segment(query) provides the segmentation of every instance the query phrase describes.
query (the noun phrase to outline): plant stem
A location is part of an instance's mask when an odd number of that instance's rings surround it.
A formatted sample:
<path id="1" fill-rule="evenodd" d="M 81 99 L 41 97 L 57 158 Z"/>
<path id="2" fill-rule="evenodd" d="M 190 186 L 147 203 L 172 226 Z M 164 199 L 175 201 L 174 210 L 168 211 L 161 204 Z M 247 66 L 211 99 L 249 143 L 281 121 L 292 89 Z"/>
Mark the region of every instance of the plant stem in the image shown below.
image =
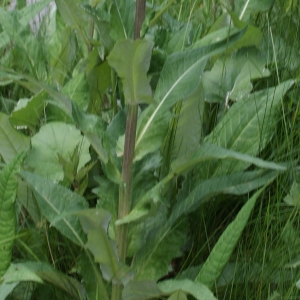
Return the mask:
<path id="1" fill-rule="evenodd" d="M 128 106 L 126 125 L 125 138 L 124 153 L 122 169 L 122 179 L 123 185 L 119 189 L 118 220 L 129 214 L 131 207 L 131 195 L 132 173 L 134 154 L 135 147 L 136 133 L 138 109 L 138 104 Z M 116 238 L 118 246 L 118 253 L 121 261 L 125 262 L 126 260 L 128 241 L 128 224 L 117 226 Z M 136 0 L 136 10 L 134 30 L 134 39 L 140 38 L 140 32 L 142 24 L 145 18 L 146 0 Z M 113 286 L 112 297 L 113 300 L 120 300 L 122 297 L 122 287 L 121 282 Z"/>

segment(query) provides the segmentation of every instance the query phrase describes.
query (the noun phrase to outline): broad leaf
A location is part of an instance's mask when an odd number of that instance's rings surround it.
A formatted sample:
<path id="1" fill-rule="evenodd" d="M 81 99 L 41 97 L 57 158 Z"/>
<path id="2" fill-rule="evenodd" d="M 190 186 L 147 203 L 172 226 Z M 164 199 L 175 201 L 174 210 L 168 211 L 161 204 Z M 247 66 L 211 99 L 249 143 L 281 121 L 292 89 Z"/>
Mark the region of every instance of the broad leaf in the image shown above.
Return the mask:
<path id="1" fill-rule="evenodd" d="M 50 223 L 55 223 L 51 224 L 64 235 L 76 244 L 84 247 L 86 239 L 86 237 L 82 230 L 78 218 L 75 213 L 87 208 L 88 204 L 84 198 L 64 187 L 54 183 L 44 178 L 28 172 L 22 171 L 21 174 L 33 191 L 40 207 L 42 213 Z"/>
<path id="2" fill-rule="evenodd" d="M 89 89 L 87 79 L 84 73 L 79 73 L 67 82 L 64 86 L 62 90 L 62 94 L 63 93 L 68 97 L 74 101 L 78 106 L 78 107 L 84 111 L 86 111 L 89 105 L 89 96 L 88 91 Z"/>
<path id="3" fill-rule="evenodd" d="M 252 91 L 253 87 L 251 80 L 263 77 L 269 76 L 270 72 L 265 66 L 267 62 L 265 58 L 254 48 L 244 48 L 233 55 L 218 59 L 211 71 L 205 72 L 203 75 L 203 85 L 205 88 L 205 100 L 208 102 L 224 103 L 228 106 L 229 100 L 233 100 L 237 101 L 242 99 Z"/>
<path id="4" fill-rule="evenodd" d="M 139 40 L 134 41 L 130 40 L 123 40 L 117 42 L 107 59 L 111 67 L 113 67 L 117 72 L 122 81 L 126 104 L 150 103 L 152 98 L 152 93 L 147 74 L 150 64 L 151 53 L 154 43 L 146 40 Z"/>
<path id="5" fill-rule="evenodd" d="M 10 122 L 15 126 L 28 126 L 30 129 L 35 130 L 36 126 L 39 125 L 40 119 L 45 107 L 46 93 L 44 92 L 40 92 L 32 97 L 31 99 L 20 99 L 14 109 L 12 113 L 10 118 Z"/>
<path id="6" fill-rule="evenodd" d="M 9 121 L 9 117 L 6 115 L 2 113 L 0 113 L 0 141 L 1 139 L 0 148 L 0 154 L 2 157 L 5 163 L 9 163 L 17 154 L 28 149 L 30 145 L 29 142 L 29 137 L 26 136 L 21 133 L 14 128 L 13 127 Z"/>
<path id="7" fill-rule="evenodd" d="M 76 146 L 79 145 L 80 153 L 80 158 L 78 166 L 78 170 L 84 166 L 90 159 L 89 148 L 90 145 L 86 138 L 83 137 L 80 132 L 75 126 L 68 124 L 57 122 L 49 123 L 41 127 L 40 131 L 31 138 L 32 148 L 27 157 L 27 162 L 34 170 L 34 172 L 51 180 L 55 181 L 59 181 L 63 179 L 64 173 L 62 168 L 59 162 L 58 153 L 68 160 L 69 156 L 73 153 Z"/>
<path id="8" fill-rule="evenodd" d="M 247 223 L 255 204 L 258 197 L 264 189 L 263 187 L 251 197 L 243 207 L 237 215 L 234 221 L 228 226 L 219 239 L 212 250 L 209 256 L 202 267 L 197 277 L 196 276 L 195 282 L 200 282 L 206 285 L 208 288 L 212 288 L 214 284 L 217 280 L 228 261 Z"/>
<path id="9" fill-rule="evenodd" d="M 132 280 L 125 286 L 122 295 L 122 300 L 149 300 L 158 298 L 162 296 L 162 292 L 158 289 L 157 284 L 155 281 L 145 280 Z"/>
<path id="10" fill-rule="evenodd" d="M 176 291 L 182 291 L 190 295 L 191 295 L 198 300 L 217 300 L 211 291 L 203 284 L 198 282 L 194 282 L 187 279 L 182 280 L 178 280 L 172 279 L 173 280 L 169 280 L 163 281 L 159 283 L 158 284 L 159 289 L 165 294 L 170 294 L 175 292 Z"/>
<path id="11" fill-rule="evenodd" d="M 14 240 L 15 232 L 16 221 L 15 208 L 15 201 L 17 189 L 18 185 L 15 179 L 15 174 L 20 170 L 25 154 L 21 153 L 14 158 L 0 173 L 0 236 L 0 278 L 5 273 L 9 265 L 11 260 L 12 250 Z M 6 239 L 10 239 L 7 242 L 1 242 Z"/>

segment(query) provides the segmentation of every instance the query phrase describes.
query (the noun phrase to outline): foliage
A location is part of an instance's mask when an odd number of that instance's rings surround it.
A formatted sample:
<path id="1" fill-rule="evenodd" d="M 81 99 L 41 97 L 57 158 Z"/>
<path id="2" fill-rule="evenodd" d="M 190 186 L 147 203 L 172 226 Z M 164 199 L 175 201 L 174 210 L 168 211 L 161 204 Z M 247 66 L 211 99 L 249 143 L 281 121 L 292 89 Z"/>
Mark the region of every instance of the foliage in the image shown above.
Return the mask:
<path id="1" fill-rule="evenodd" d="M 135 5 L 144 2 L 131 0 L 83 1 L 56 0 L 53 8 L 46 0 L 8 10 L 5 3 L 0 10 L 0 107 L 1 167 L 0 180 L 1 298 L 13 299 L 25 289 L 29 291 L 23 298 L 142 300 L 151 299 L 221 299 L 229 288 L 239 291 L 229 299 L 245 297 L 238 288 L 247 275 L 254 283 L 259 276 L 258 263 L 247 256 L 241 257 L 252 242 L 248 236 L 249 228 L 260 237 L 259 220 L 253 228 L 250 221 L 269 216 L 268 229 L 272 221 L 270 210 L 276 205 L 263 205 L 268 194 L 276 193 L 275 184 L 291 175 L 295 182 L 284 200 L 290 206 L 298 206 L 297 157 L 293 154 L 292 143 L 296 143 L 295 136 L 289 137 L 287 133 L 294 130 L 298 115 L 298 104 L 291 121 L 286 120 L 284 99 L 290 99 L 297 88 L 295 81 L 297 67 L 290 67 L 292 75 L 279 78 L 282 66 L 276 56 L 277 42 L 283 37 L 271 35 L 273 50 L 271 59 L 267 50 L 264 29 L 256 20 L 267 18 L 271 10 L 281 10 L 281 6 L 273 1 L 224 1 L 220 4 L 213 1 L 199 1 L 188 7 L 188 1 L 147 1 L 145 20 L 139 30 L 141 38 L 136 37 Z M 294 259 L 297 255 L 297 246 L 293 251 L 290 240 L 297 244 L 296 219 L 291 210 L 289 217 L 278 220 L 278 238 Z M 263 265 L 272 282 L 279 282 L 275 275 L 285 267 L 286 282 L 296 282 L 287 262 L 273 269 L 267 260 Z M 41 255 L 34 245 L 41 235 L 46 235 L 44 244 L 47 254 Z M 30 23 L 41 10 L 44 14 L 37 30 L 31 30 Z M 195 231 L 207 239 L 203 245 L 195 237 Z M 270 261 L 276 260 L 276 249 L 270 250 Z M 198 14 L 204 22 L 196 24 Z M 284 10 L 292 10 L 292 6 L 284 6 Z"/>

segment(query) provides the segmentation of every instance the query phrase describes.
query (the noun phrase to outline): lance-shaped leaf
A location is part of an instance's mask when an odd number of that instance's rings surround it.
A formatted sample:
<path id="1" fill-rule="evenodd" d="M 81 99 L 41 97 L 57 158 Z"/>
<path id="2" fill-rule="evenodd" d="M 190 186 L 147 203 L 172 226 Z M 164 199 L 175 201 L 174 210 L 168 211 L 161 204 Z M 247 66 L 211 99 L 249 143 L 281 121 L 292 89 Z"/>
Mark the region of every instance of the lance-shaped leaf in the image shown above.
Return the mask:
<path id="1" fill-rule="evenodd" d="M 255 156 L 265 147 L 272 137 L 274 133 L 274 127 L 277 122 L 277 116 L 278 108 L 284 95 L 294 82 L 293 80 L 289 80 L 275 87 L 256 92 L 235 103 L 229 110 L 209 136 L 205 137 L 205 142 L 211 143 L 238 152 Z M 248 167 L 250 163 L 234 162 L 230 159 L 220 162 L 219 160 L 212 164 L 206 165 L 201 165 L 201 170 L 199 167 L 199 173 L 213 174 L 228 174 L 229 172 L 240 171 Z"/>
<path id="2" fill-rule="evenodd" d="M 185 172 L 196 165 L 197 165 L 201 162 L 208 161 L 233 159 L 237 161 L 245 162 L 249 164 L 253 164 L 261 168 L 265 168 L 280 171 L 286 170 L 286 167 L 282 165 L 273 162 L 269 162 L 256 157 L 234 151 L 226 149 L 216 145 L 208 143 L 203 143 L 189 160 L 184 158 L 174 161 L 171 167 L 173 172 L 176 174 L 181 174 Z"/>
<path id="3" fill-rule="evenodd" d="M 135 14 L 135 0 L 112 0 L 111 17 L 111 31 L 110 36 L 116 41 L 123 39 L 133 38 L 133 34 Z"/>
<path id="4" fill-rule="evenodd" d="M 286 167 L 276 163 L 270 162 L 248 155 L 229 150 L 209 143 L 203 143 L 190 159 L 182 158 L 174 161 L 171 166 L 171 173 L 169 174 L 155 186 L 145 194 L 143 196 L 129 214 L 122 219 L 116 222 L 117 225 L 128 223 L 139 220 L 141 218 L 146 216 L 154 206 L 157 206 L 160 201 L 160 192 L 166 183 L 179 174 L 183 174 L 199 164 L 203 165 L 204 163 L 208 165 L 212 162 L 217 161 L 217 162 L 230 159 L 234 160 L 236 165 L 239 162 L 244 162 L 249 164 L 253 164 L 259 167 L 278 171 L 282 171 L 286 170 Z M 220 179 L 216 179 L 214 184 L 218 184 Z"/>
<path id="5" fill-rule="evenodd" d="M 175 227 L 180 217 L 193 211 L 199 207 L 200 205 L 214 197 L 221 194 L 228 194 L 241 195 L 247 193 L 272 181 L 277 175 L 277 173 L 273 171 L 251 171 L 247 172 L 242 172 L 216 178 L 213 178 L 202 182 L 195 188 L 191 191 L 187 197 L 180 197 L 172 210 L 169 218 L 165 224 L 159 228 L 151 231 L 149 235 L 145 238 L 145 242 L 142 247 L 138 250 L 134 260 L 134 267 L 137 269 L 136 278 L 143 277 L 143 275 L 148 269 L 152 267 L 153 259 L 160 248 L 161 243 L 164 243 L 169 234 L 173 232 Z"/>
<path id="6" fill-rule="evenodd" d="M 209 288 L 212 288 L 214 284 L 221 274 L 231 255 L 246 225 L 258 197 L 264 189 L 263 187 L 253 195 L 247 202 L 240 211 L 233 222 L 228 226 L 221 236 L 208 257 L 195 280 L 196 282 L 200 282 L 204 284 Z"/>
<path id="7" fill-rule="evenodd" d="M 27 262 L 21 263 L 12 264 L 7 271 L 3 277 L 3 282 L 0 287 L 0 296 L 5 295 L 5 287 L 9 288 L 11 284 L 17 284 L 20 282 L 29 281 L 41 283 L 47 282 L 59 288 L 64 291 L 72 297 L 72 299 L 86 299 L 84 289 L 82 285 L 77 281 L 71 277 L 59 272 L 52 267 L 48 264 L 41 262 Z M 6 299 L 4 297 L 0 299 Z M 1 286 L 4 285 L 4 288 Z"/>
<path id="8" fill-rule="evenodd" d="M 108 225 L 110 221 L 111 217 L 110 213 L 102 209 L 90 209 L 81 211 L 77 214 L 79 217 L 84 231 L 88 237 L 86 248 L 89 249 L 94 256 L 95 262 L 100 263 L 102 273 L 104 278 L 109 281 L 112 280 L 115 282 L 119 281 L 124 283 L 125 285 L 131 278 L 133 276 L 125 272 L 128 268 L 119 261 L 117 253 L 117 246 L 115 241 L 109 239 L 107 235 Z"/>
<path id="9" fill-rule="evenodd" d="M 115 69 L 119 76 L 122 80 L 125 99 L 127 104 L 150 103 L 152 99 L 152 93 L 148 78 L 147 77 L 147 72 L 149 68 L 152 49 L 154 44 L 152 42 L 145 40 L 122 40 L 117 42 L 107 59 L 111 67 Z"/>
<path id="10" fill-rule="evenodd" d="M 158 286 L 165 294 L 169 294 L 173 293 L 177 291 L 182 291 L 188 294 L 193 296 L 195 299 L 200 300 L 217 300 L 211 291 L 203 284 L 199 282 L 194 282 L 187 279 L 182 279 L 184 280 L 169 280 L 163 281 L 158 284 Z"/>
<path id="11" fill-rule="evenodd" d="M 15 227 L 16 223 L 15 216 L 15 203 L 14 205 L 18 185 L 15 179 L 15 174 L 19 171 L 25 155 L 23 152 L 14 158 L 0 173 L 0 239 L 0 278 L 5 273 L 10 263 L 15 233 Z"/>
<path id="12" fill-rule="evenodd" d="M 94 262 L 94 259 L 89 251 L 82 251 L 79 262 L 80 268 L 80 273 L 82 277 L 87 296 L 87 299 L 100 299 L 107 300 L 109 299 L 106 290 L 106 286 L 102 278 L 102 275 L 98 264 Z"/>
<path id="13" fill-rule="evenodd" d="M 84 198 L 64 187 L 54 183 L 44 178 L 28 172 L 21 171 L 22 176 L 33 190 L 42 213 L 49 222 L 60 232 L 76 244 L 83 247 L 85 245 L 86 237 L 82 229 L 78 217 L 73 214 L 87 208 L 88 204 Z"/>
<path id="14" fill-rule="evenodd" d="M 135 154 L 135 160 L 140 159 L 147 154 L 156 150 L 161 144 L 163 136 L 159 135 L 155 139 L 155 132 L 166 132 L 166 128 L 157 126 L 157 124 L 162 124 L 169 121 L 172 115 L 166 113 L 176 102 L 187 97 L 193 93 L 198 86 L 208 58 L 223 52 L 237 41 L 244 33 L 246 29 L 234 34 L 227 39 L 214 44 L 195 49 L 174 53 L 167 58 L 160 76 L 154 97 L 157 103 L 150 106 L 145 110 L 141 116 L 142 121 L 138 122 L 137 135 Z M 162 118 L 165 122 L 160 122 Z M 152 144 L 156 145 L 155 149 Z"/>
<path id="15" fill-rule="evenodd" d="M 265 170 L 263 171 L 257 171 L 241 172 L 235 173 L 225 176 L 218 177 L 203 181 L 194 189 L 193 189 L 185 199 L 180 199 L 176 204 L 172 210 L 169 220 L 170 225 L 174 224 L 179 217 L 183 215 L 191 212 L 198 208 L 201 204 L 215 196 L 222 194 L 242 195 L 262 186 L 269 183 L 275 179 L 278 173 L 274 171 Z"/>

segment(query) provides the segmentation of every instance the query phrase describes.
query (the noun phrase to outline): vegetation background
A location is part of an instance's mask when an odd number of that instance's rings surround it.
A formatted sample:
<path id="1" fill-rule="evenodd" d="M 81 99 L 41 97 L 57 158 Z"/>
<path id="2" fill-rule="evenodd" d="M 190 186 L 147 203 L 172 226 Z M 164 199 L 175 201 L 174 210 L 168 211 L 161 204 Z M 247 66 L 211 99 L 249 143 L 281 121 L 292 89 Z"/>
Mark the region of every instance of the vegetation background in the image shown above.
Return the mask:
<path id="1" fill-rule="evenodd" d="M 145 16 L 136 17 L 136 4 L 142 5 L 145 1 L 103 0 L 12 1 L 0 0 L 0 185 L 0 299 L 124 299 L 128 300 L 165 299 L 300 299 L 300 261 L 299 210 L 300 201 L 299 148 L 300 119 L 299 106 L 299 28 L 300 6 L 298 1 L 270 0 L 154 0 L 146 2 Z"/>

